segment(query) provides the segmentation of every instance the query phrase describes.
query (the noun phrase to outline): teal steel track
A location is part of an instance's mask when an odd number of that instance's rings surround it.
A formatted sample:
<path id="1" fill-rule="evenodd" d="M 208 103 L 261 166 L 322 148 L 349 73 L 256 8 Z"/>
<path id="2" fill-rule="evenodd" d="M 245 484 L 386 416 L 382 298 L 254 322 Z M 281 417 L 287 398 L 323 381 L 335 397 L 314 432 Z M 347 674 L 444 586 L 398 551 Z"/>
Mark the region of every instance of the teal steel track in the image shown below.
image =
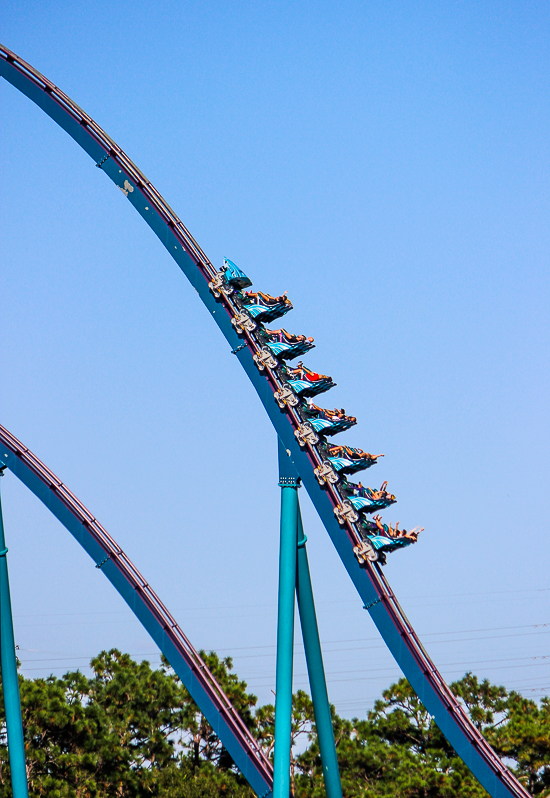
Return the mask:
<path id="1" fill-rule="evenodd" d="M 228 298 L 215 299 L 207 285 L 215 273 L 212 264 L 180 220 L 158 192 L 127 156 L 97 124 L 53 84 L 12 52 L 0 46 L 0 74 L 40 107 L 72 137 L 119 188 L 157 236 L 194 287 L 251 381 L 290 458 L 366 608 L 399 666 L 449 742 L 485 788 L 495 798 L 529 795 L 500 760 L 471 722 L 462 707 L 441 676 L 411 626 L 378 565 L 360 566 L 353 553 L 353 547 L 359 539 L 352 523 L 341 529 L 334 515 L 334 507 L 339 498 L 333 488 L 321 489 L 312 471 L 321 462 L 314 448 L 300 449 L 294 434 L 300 420 L 290 407 L 280 411 L 272 393 L 281 387 L 276 374 L 268 368 L 260 373 L 252 358 L 259 350 L 253 335 L 239 336 L 231 322 L 235 309 Z"/>

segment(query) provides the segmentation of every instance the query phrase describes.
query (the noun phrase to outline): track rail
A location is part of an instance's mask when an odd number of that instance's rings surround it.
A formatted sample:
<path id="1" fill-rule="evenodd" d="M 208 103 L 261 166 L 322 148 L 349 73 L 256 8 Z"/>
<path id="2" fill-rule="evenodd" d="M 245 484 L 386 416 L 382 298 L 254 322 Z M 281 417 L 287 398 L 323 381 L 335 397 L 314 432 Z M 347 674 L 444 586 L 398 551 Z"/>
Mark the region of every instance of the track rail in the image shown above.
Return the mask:
<path id="1" fill-rule="evenodd" d="M 145 612 L 157 642 L 189 691 L 213 726 L 238 765 L 240 759 L 249 779 L 255 782 L 257 791 L 267 795 L 272 789 L 273 768 L 261 746 L 248 729 L 206 664 L 151 586 L 108 532 L 85 506 L 59 478 L 26 447 L 0 424 L 0 460 L 22 480 L 71 531 L 117 588 L 122 579 L 124 586 L 123 597 L 142 621 Z M 174 649 L 184 663 L 184 668 L 174 655 Z"/>
<path id="2" fill-rule="evenodd" d="M 276 371 L 269 369 L 259 373 L 252 356 L 260 351 L 260 343 L 253 332 L 239 337 L 230 320 L 238 312 L 230 297 L 222 295 L 217 301 L 207 287 L 215 272 L 213 265 L 190 233 L 160 194 L 117 144 L 65 94 L 36 70 L 9 50 L 0 45 L 0 74 L 25 94 L 71 135 L 123 192 L 158 237 L 192 284 L 250 379 L 316 508 L 339 554 L 367 609 L 400 667 L 447 739 L 493 798 L 511 796 L 527 798 L 529 794 L 502 762 L 471 722 L 460 703 L 448 687 L 417 636 L 378 565 L 360 567 L 353 553 L 353 546 L 360 541 L 358 528 L 348 523 L 343 531 L 334 517 L 334 507 L 341 499 L 335 485 L 321 490 L 312 469 L 321 463 L 321 458 L 313 446 L 301 451 L 294 434 L 301 419 L 293 408 L 280 411 L 273 398 L 273 391 L 283 387 Z"/>

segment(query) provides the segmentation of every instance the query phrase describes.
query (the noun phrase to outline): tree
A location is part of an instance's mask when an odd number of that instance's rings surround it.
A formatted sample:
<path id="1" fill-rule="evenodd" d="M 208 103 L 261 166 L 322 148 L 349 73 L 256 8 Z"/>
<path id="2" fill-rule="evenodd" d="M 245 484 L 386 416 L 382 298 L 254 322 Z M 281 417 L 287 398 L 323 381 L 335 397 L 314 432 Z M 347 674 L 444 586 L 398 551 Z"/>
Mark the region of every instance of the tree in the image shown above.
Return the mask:
<path id="1" fill-rule="evenodd" d="M 348 798 L 359 796 L 398 796 L 402 798 L 454 798 L 460 796 L 479 798 L 487 795 L 448 744 L 406 680 L 402 679 L 386 690 L 366 719 L 346 721 L 336 717 L 333 722 L 344 795 Z M 314 766 L 313 796 L 322 795 L 319 777 L 320 761 Z"/>
<path id="2" fill-rule="evenodd" d="M 185 689 L 166 663 L 158 670 L 153 670 L 147 661 L 138 663 L 114 648 L 91 660 L 93 675 L 90 679 L 77 671 L 58 678 L 27 680 L 20 676 L 20 687 L 30 794 L 32 798 L 105 798 L 115 796 L 130 798 L 177 793 L 176 784 L 182 796 L 220 794 L 236 795 L 240 791 L 252 794 L 231 771 L 232 763 L 208 725 Z M 207 659 L 230 696 L 235 706 L 242 709 L 245 721 L 254 725 L 250 709 L 257 700 L 245 692 L 246 684 L 228 672 L 232 662 L 209 654 Z M 11 796 L 11 791 L 2 699 L 0 721 L 4 732 L 0 747 L 0 796 Z M 204 766 L 204 774 L 197 778 L 195 771 Z M 195 747 L 198 741 L 198 762 Z"/>
<path id="3" fill-rule="evenodd" d="M 202 766 L 204 762 L 213 763 L 216 767 L 226 770 L 234 768 L 233 760 L 188 692 L 180 683 L 178 677 L 173 674 L 167 660 L 163 657 L 163 669 L 165 674 L 172 674 L 174 679 L 180 684 L 183 714 L 181 727 L 183 732 L 179 744 L 186 749 L 194 770 Z M 206 653 L 201 650 L 200 655 L 246 725 L 252 731 L 255 726 L 253 710 L 257 702 L 256 696 L 246 691 L 247 684 L 232 672 L 233 663 L 229 656 L 221 660 L 215 652 Z"/>
<path id="4" fill-rule="evenodd" d="M 62 677 L 30 680 L 20 677 L 22 707 L 31 798 L 234 798 L 253 798 L 253 794 L 236 769 L 230 756 L 165 659 L 156 671 L 145 661 L 138 663 L 114 648 L 92 659 L 92 677 L 71 671 Z M 456 755 L 405 678 L 390 686 L 365 718 L 349 720 L 340 718 L 331 707 L 344 798 L 486 798 L 487 794 Z M 451 686 L 478 729 L 515 772 L 533 796 L 550 797 L 550 698 L 538 703 L 468 674 Z M 291 778 L 296 798 L 322 798 L 325 794 L 323 773 L 311 699 L 303 690 L 293 696 Z M 274 738 L 274 705 L 256 708 L 256 698 L 232 670 L 232 659 L 200 652 L 249 729 L 272 757 Z M 3 705 L 0 701 L 0 798 L 11 798 Z"/>
<path id="5" fill-rule="evenodd" d="M 500 756 L 515 762 L 515 774 L 533 796 L 550 796 L 550 701 L 547 697 L 542 699 L 540 706 L 513 691 L 508 697 L 506 718 L 505 722 L 493 728 L 487 737 Z"/>
<path id="6" fill-rule="evenodd" d="M 293 695 L 292 706 L 291 735 L 290 779 L 291 791 L 295 791 L 297 771 L 304 772 L 304 765 L 301 757 L 296 758 L 294 748 L 304 739 L 310 742 L 315 738 L 313 704 L 308 694 L 300 690 Z M 270 704 L 259 708 L 255 716 L 256 724 L 256 736 L 262 744 L 268 756 L 273 757 L 275 737 L 275 706 Z"/>

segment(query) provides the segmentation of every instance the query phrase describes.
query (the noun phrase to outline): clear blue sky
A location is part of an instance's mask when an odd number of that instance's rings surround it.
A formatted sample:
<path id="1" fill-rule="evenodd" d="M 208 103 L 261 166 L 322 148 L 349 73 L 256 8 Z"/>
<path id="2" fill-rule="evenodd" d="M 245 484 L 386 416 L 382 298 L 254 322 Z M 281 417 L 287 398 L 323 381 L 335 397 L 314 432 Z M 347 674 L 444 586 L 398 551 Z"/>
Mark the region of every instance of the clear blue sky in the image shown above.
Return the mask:
<path id="1" fill-rule="evenodd" d="M 550 692 L 550 651 L 550 616 L 548 493 L 548 250 L 549 8 L 544 3 L 185 2 L 8 2 L 3 9 L 0 40 L 60 86 L 114 138 L 160 190 L 216 264 L 230 256 L 264 292 L 288 292 L 296 308 L 284 321 L 290 331 L 315 336 L 317 347 L 305 362 L 339 384 L 325 399 L 358 417 L 359 425 L 338 439 L 385 456 L 364 481 L 377 487 L 386 479 L 399 502 L 384 519 L 427 528 L 416 546 L 390 557 L 385 573 L 437 664 L 450 680 L 469 670 L 534 696 Z M 2 81 L 1 199 L 2 269 L 1 422 L 48 464 L 91 509 L 149 579 L 196 645 L 234 655 L 237 670 L 264 702 L 273 698 L 278 521 L 275 436 L 250 385 L 181 273 L 123 196 L 61 129 L 8 84 Z M 156 650 L 106 581 L 66 532 L 10 474 L 1 481 L 17 635 L 24 674 L 62 673 L 112 645 L 158 662 Z M 331 697 L 341 714 L 361 714 L 398 673 L 355 593 L 323 529 L 302 496 Z M 296 686 L 306 686 L 303 660 L 297 660 Z"/>

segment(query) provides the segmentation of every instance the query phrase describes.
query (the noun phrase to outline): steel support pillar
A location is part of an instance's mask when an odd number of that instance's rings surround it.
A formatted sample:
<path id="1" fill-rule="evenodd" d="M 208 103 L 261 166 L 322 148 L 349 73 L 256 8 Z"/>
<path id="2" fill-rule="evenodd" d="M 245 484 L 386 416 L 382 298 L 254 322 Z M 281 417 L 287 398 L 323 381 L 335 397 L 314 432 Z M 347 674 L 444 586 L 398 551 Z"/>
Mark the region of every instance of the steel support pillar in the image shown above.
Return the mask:
<path id="1" fill-rule="evenodd" d="M 12 790 L 14 798 L 28 798 L 25 752 L 17 668 L 7 562 L 7 551 L 4 532 L 1 504 L 0 500 L 0 660 L 4 703 L 6 719 L 9 758 L 11 775 Z"/>
<path id="2" fill-rule="evenodd" d="M 306 538 L 303 531 L 301 513 L 298 504 L 298 537 L 296 591 L 306 659 L 320 751 L 327 798 L 342 798 L 342 790 L 334 737 L 331 713 L 327 689 L 311 581 L 306 546 Z"/>
<path id="3" fill-rule="evenodd" d="M 279 484 L 281 488 L 281 522 L 278 617 L 274 763 L 274 798 L 288 798 L 290 791 L 290 768 L 291 746 L 293 648 L 294 636 L 294 593 L 297 597 L 307 665 L 324 776 L 327 798 L 342 798 L 342 791 L 318 629 L 308 561 L 298 496 L 299 479 L 289 459 L 285 448 L 279 440 Z"/>
<path id="4" fill-rule="evenodd" d="M 281 493 L 280 546 L 278 610 L 276 684 L 274 761 L 274 779 L 273 794 L 274 798 L 289 798 L 290 790 L 290 773 L 292 706 L 292 689 L 295 599 L 298 511 L 298 495 L 299 479 L 293 472 L 285 450 L 279 440 L 279 472 Z"/>

